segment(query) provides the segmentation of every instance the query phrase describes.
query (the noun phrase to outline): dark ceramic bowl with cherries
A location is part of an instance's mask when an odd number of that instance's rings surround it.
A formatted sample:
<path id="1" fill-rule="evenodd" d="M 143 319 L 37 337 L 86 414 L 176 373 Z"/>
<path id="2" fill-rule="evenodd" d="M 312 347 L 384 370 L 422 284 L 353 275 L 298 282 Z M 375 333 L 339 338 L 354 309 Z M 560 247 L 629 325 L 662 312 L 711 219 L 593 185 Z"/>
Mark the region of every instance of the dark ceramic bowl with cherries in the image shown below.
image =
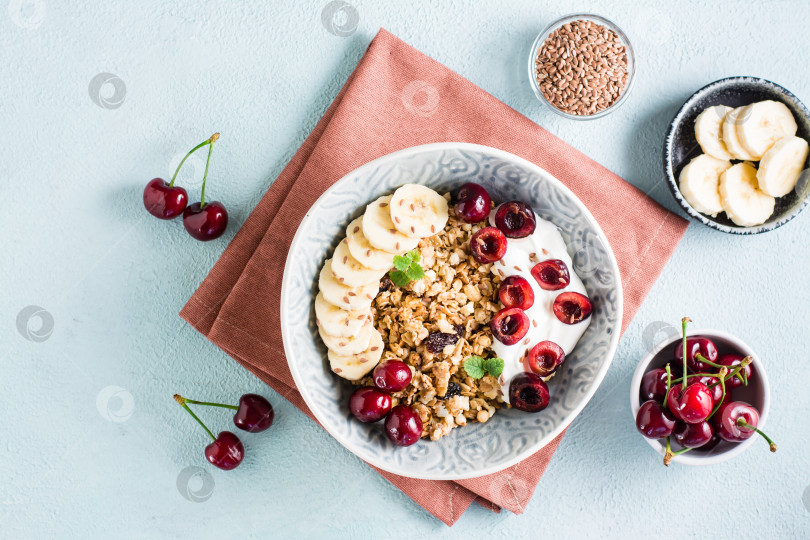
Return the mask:
<path id="1" fill-rule="evenodd" d="M 730 401 L 750 404 L 758 413 L 757 429 L 762 430 L 768 418 L 770 399 L 770 388 L 763 364 L 752 348 L 735 336 L 719 330 L 693 329 L 687 331 L 689 350 L 700 347 L 705 354 L 706 340 L 715 345 L 716 362 L 722 364 L 724 356 L 730 360 L 732 355 L 740 359 L 750 357 L 751 363 L 746 370 L 747 386 L 736 378 L 725 382 L 726 391 L 730 393 Z M 683 356 L 675 351 L 682 347 L 682 336 L 678 335 L 668 337 L 656 345 L 644 356 L 636 369 L 631 382 L 630 402 L 633 418 L 637 419 L 639 410 L 649 397 L 650 380 L 654 378 L 653 374 L 646 375 L 655 370 L 664 368 L 669 362 L 674 378 L 681 377 Z M 713 427 L 714 436 L 712 441 L 672 458 L 672 462 L 689 465 L 709 465 L 722 462 L 739 455 L 753 444 L 767 446 L 756 432 L 741 442 L 729 442 L 718 437 L 722 406 L 709 422 Z M 656 451 L 663 456 L 666 451 L 665 438 L 643 438 Z M 683 449 L 674 435 L 670 437 L 673 454 Z M 718 372 L 717 368 L 706 366 L 700 372 Z M 688 371 L 694 372 L 691 362 Z"/>

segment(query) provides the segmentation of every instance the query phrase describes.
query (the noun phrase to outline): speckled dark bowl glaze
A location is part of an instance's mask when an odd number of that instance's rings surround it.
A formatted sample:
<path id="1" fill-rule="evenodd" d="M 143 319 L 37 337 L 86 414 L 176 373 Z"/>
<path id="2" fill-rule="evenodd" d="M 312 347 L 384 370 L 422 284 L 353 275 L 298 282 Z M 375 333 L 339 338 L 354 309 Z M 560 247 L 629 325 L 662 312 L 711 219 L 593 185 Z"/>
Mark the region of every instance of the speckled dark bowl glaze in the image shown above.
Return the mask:
<path id="1" fill-rule="evenodd" d="M 739 76 L 718 80 L 700 89 L 687 100 L 677 113 L 670 125 L 664 144 L 663 163 L 669 189 L 678 202 L 690 216 L 708 226 L 723 232 L 738 234 L 754 234 L 774 230 L 792 219 L 801 212 L 810 201 L 810 185 L 807 165 L 795 189 L 785 196 L 777 198 L 773 215 L 762 225 L 747 227 L 736 226 L 723 212 L 714 218 L 700 213 L 691 206 L 680 193 L 677 180 L 683 167 L 702 152 L 694 133 L 695 118 L 706 108 L 717 105 L 737 107 L 765 100 L 772 100 L 784 103 L 792 111 L 798 127 L 796 135 L 810 141 L 810 111 L 796 96 L 781 86 L 765 79 L 747 76 Z"/>

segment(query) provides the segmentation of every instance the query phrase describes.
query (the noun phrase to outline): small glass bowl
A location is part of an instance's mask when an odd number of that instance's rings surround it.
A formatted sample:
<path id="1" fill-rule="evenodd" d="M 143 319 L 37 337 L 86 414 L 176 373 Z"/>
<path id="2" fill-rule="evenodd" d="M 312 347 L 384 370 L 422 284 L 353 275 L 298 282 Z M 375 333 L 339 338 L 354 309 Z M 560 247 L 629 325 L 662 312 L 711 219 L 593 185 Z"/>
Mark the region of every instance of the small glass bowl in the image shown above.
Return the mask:
<path id="1" fill-rule="evenodd" d="M 531 86 L 537 98 L 544 103 L 553 111 L 563 117 L 575 120 L 590 120 L 600 118 L 614 111 L 627 100 L 631 90 L 636 70 L 634 51 L 626 35 L 616 24 L 600 16 L 586 13 L 573 13 L 565 16 L 553 22 L 538 35 L 532 46 L 528 64 L 528 73 Z M 565 24 L 581 20 L 590 21 L 603 26 L 615 32 L 625 49 L 627 57 L 627 68 L 628 74 L 626 86 L 622 94 L 614 104 L 603 110 L 591 115 L 576 115 L 565 112 L 556 107 L 546 99 L 541 90 L 535 74 L 536 68 L 536 61 L 539 51 L 549 34 Z"/>

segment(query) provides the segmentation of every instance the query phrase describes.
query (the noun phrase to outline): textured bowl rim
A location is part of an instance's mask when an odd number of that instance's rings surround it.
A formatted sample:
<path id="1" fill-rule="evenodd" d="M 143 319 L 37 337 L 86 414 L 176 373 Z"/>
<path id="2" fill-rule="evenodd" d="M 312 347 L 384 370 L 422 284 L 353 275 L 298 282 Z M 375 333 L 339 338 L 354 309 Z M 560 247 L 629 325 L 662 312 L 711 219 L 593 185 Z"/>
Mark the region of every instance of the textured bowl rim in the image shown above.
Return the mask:
<path id="1" fill-rule="evenodd" d="M 459 480 L 480 477 L 503 470 L 516 464 L 543 448 L 566 429 L 592 398 L 601 384 L 613 360 L 620 336 L 623 317 L 623 299 L 621 277 L 616 259 L 608 240 L 595 218 L 574 193 L 555 177 L 535 164 L 511 153 L 484 145 L 459 142 L 442 142 L 415 146 L 384 155 L 353 170 L 334 183 L 317 199 L 298 226 L 287 255 L 281 287 L 280 319 L 285 356 L 298 391 L 316 419 L 326 431 L 342 445 L 356 456 L 369 464 L 391 473 L 406 477 L 431 480 Z M 607 248 L 612 272 L 617 277 L 615 286 L 617 293 L 617 321 L 611 332 L 609 348 L 604 362 L 596 374 L 591 388 L 580 401 L 563 419 L 557 427 L 536 443 L 513 458 L 494 466 L 485 466 L 470 473 L 456 474 L 418 474 L 357 450 L 351 442 L 336 434 L 310 398 L 306 382 L 298 371 L 289 342 L 291 333 L 285 307 L 289 303 L 291 254 L 302 240 L 301 231 L 310 218 L 310 211 L 330 196 L 333 191 L 352 178 L 389 162 L 427 152 L 451 150 L 482 153 L 515 163 L 556 184 L 557 188 L 568 196 L 591 223 L 599 238 Z"/>
<path id="2" fill-rule="evenodd" d="M 680 192 L 674 173 L 672 162 L 672 137 L 675 131 L 675 126 L 681 123 L 685 114 L 703 94 L 707 93 L 715 87 L 741 81 L 767 84 L 776 87 L 801 110 L 806 117 L 810 120 L 810 112 L 801 100 L 794 94 L 782 86 L 767 79 L 753 76 L 733 76 L 717 80 L 704 86 L 691 95 L 680 108 L 670 123 L 664 140 L 663 157 L 663 164 L 668 188 L 673 196 L 682 208 L 693 218 L 710 227 L 725 233 L 745 235 L 758 234 L 775 230 L 796 217 L 810 202 L 810 195 L 805 196 L 804 200 L 795 207 L 793 211 L 771 224 L 765 224 L 749 227 L 734 227 L 716 222 L 711 218 L 695 210 L 686 200 Z"/>
<path id="3" fill-rule="evenodd" d="M 614 22 L 602 16 L 596 14 L 583 12 L 578 12 L 565 15 L 553 21 L 544 28 L 535 39 L 530 50 L 528 73 L 530 84 L 535 96 L 543 103 L 549 107 L 552 111 L 565 118 L 577 121 L 595 120 L 606 116 L 618 109 L 628 98 L 631 90 L 637 69 L 637 63 L 633 47 L 624 31 Z M 615 32 L 625 46 L 629 64 L 628 77 L 624 91 L 617 101 L 602 111 L 589 115 L 576 115 L 568 113 L 557 108 L 546 99 L 541 90 L 535 74 L 535 63 L 540 49 L 550 33 L 568 22 L 573 22 L 578 20 L 589 20 L 606 27 Z"/>
<path id="4" fill-rule="evenodd" d="M 770 405 L 770 388 L 768 378 L 762 362 L 756 353 L 749 345 L 739 338 L 727 332 L 713 329 L 692 328 L 687 331 L 687 336 L 703 336 L 722 339 L 731 343 L 742 352 L 752 357 L 752 365 L 756 366 L 757 374 L 761 379 L 763 388 L 762 405 L 758 427 L 763 428 L 767 421 Z M 660 351 L 683 338 L 679 336 L 664 339 L 645 355 L 639 363 L 633 375 L 630 386 L 630 402 L 634 425 L 636 415 L 640 407 L 639 391 L 642 378 L 654 358 Z M 674 457 L 673 462 L 688 465 L 696 465 L 700 466 L 711 465 L 723 462 L 737 456 L 746 450 L 759 437 L 752 437 L 747 440 L 735 445 L 731 449 L 721 453 L 706 455 L 687 453 Z M 665 452 L 665 446 L 656 439 L 649 439 L 642 437 L 656 452 L 663 456 Z"/>

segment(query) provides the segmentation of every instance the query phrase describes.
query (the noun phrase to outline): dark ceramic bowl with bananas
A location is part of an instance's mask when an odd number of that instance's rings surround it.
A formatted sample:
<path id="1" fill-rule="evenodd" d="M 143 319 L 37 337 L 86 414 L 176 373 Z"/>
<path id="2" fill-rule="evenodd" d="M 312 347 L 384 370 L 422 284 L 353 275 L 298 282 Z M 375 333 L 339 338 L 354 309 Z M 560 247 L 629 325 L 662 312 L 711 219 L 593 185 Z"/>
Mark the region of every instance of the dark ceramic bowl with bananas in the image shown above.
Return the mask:
<path id="1" fill-rule="evenodd" d="M 810 137 L 810 112 L 796 96 L 778 84 L 756 77 L 740 76 L 718 80 L 700 89 L 685 102 L 671 123 L 664 143 L 663 162 L 668 187 L 682 208 L 693 218 L 719 231 L 735 234 L 754 234 L 774 230 L 797 216 L 810 202 L 810 184 L 808 180 L 808 141 Z"/>

